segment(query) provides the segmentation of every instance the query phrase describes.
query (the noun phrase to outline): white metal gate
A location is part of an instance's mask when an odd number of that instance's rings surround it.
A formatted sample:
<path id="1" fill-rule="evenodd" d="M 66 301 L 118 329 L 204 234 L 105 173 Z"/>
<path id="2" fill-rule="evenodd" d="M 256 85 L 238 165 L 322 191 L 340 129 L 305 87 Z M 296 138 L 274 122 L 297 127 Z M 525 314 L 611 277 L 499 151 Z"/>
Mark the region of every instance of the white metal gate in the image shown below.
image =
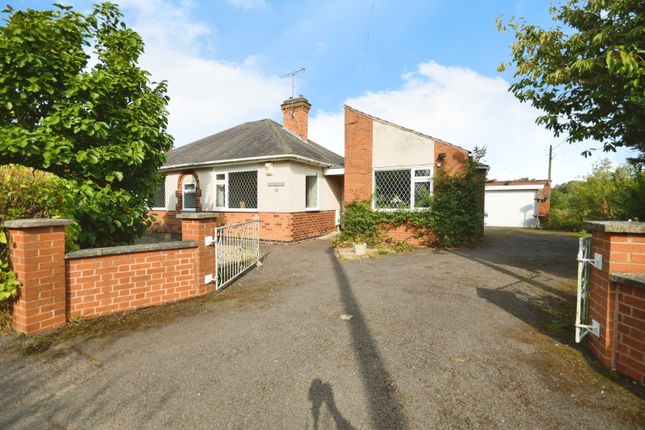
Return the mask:
<path id="1" fill-rule="evenodd" d="M 260 265 L 259 258 L 259 219 L 256 218 L 250 221 L 242 222 L 215 228 L 214 242 L 215 246 L 215 275 L 216 289 L 222 289 L 236 278 L 255 265 Z"/>
<path id="2" fill-rule="evenodd" d="M 600 326 L 598 322 L 594 320 L 589 326 L 588 316 L 590 279 L 590 265 L 600 270 L 602 269 L 602 254 L 595 253 L 593 259 L 589 258 L 591 251 L 591 236 L 587 236 L 579 238 L 579 249 L 577 258 L 578 264 L 577 293 L 576 318 L 575 327 L 575 340 L 577 344 L 583 339 L 586 334 L 590 332 L 596 336 L 600 336 Z"/>

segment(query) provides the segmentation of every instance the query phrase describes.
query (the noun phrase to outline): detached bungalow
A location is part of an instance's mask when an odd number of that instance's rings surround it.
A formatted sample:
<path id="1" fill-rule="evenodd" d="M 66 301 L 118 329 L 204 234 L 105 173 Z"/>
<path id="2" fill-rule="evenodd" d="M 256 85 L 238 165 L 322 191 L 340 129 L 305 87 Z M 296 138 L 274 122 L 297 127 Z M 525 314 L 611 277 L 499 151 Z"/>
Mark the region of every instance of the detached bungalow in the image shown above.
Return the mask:
<path id="1" fill-rule="evenodd" d="M 335 231 L 339 221 L 342 197 L 343 177 L 337 173 L 343 165 L 343 157 L 330 151 L 307 138 L 309 103 L 304 97 L 286 100 L 281 106 L 284 114 L 284 126 L 268 119 L 245 123 L 170 151 L 162 171 L 165 175 L 165 188 L 159 191 L 152 212 L 158 217 L 151 230 L 178 233 L 182 223 L 175 216 L 182 211 L 204 211 L 220 213 L 220 224 L 239 222 L 260 216 L 260 238 L 265 241 L 294 242 L 320 236 Z"/>
<path id="2" fill-rule="evenodd" d="M 166 164 L 161 169 L 165 176 L 165 186 L 158 192 L 153 213 L 158 217 L 151 231 L 178 233 L 182 225 L 176 214 L 187 211 L 219 212 L 221 225 L 237 222 L 258 216 L 260 220 L 260 238 L 265 241 L 295 242 L 321 236 L 336 230 L 344 201 L 371 199 L 373 208 L 379 210 L 412 209 L 425 207 L 433 190 L 433 177 L 441 170 L 450 175 L 463 171 L 469 159 L 469 151 L 441 140 L 400 126 L 345 106 L 345 158 L 328 150 L 307 138 L 309 101 L 302 96 L 282 102 L 283 126 L 269 119 L 245 123 L 173 150 L 168 155 Z M 400 228 L 391 232 L 392 238 L 415 242 L 414 231 Z"/>

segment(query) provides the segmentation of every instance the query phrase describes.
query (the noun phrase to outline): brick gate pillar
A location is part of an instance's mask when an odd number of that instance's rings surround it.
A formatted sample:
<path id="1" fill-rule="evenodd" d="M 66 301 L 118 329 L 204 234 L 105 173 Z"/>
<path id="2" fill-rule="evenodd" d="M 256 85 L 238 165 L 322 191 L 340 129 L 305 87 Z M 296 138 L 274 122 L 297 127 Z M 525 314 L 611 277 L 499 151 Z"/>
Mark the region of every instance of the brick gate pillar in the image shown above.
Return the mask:
<path id="1" fill-rule="evenodd" d="M 66 320 L 65 250 L 65 236 L 64 227 L 71 224 L 72 220 L 56 219 L 22 219 L 6 221 L 2 225 L 8 230 L 11 265 L 21 285 L 18 300 L 14 303 L 12 317 L 15 330 L 31 336 L 64 325 Z"/>
<path id="2" fill-rule="evenodd" d="M 641 222 L 601 221 L 585 222 L 584 228 L 592 231 L 591 259 L 595 253 L 601 254 L 603 258 L 602 270 L 591 267 L 591 279 L 589 301 L 589 321 L 595 320 L 600 323 L 600 337 L 596 337 L 590 334 L 586 336 L 587 344 L 590 349 L 606 367 L 616 367 L 617 326 L 616 322 L 621 312 L 617 305 L 618 289 L 616 285 L 611 279 L 612 274 L 619 273 L 645 274 L 645 223 Z"/>
<path id="3" fill-rule="evenodd" d="M 195 281 L 200 294 L 204 294 L 214 290 L 215 286 L 214 280 L 215 274 L 215 246 L 206 246 L 205 239 L 208 236 L 213 236 L 215 228 L 219 226 L 218 217 L 219 213 L 199 212 L 178 213 L 177 218 L 181 219 L 182 225 L 182 240 L 192 240 L 197 241 L 199 245 L 197 253 L 197 257 L 195 273 Z M 207 275 L 213 275 L 213 282 L 209 283 L 204 282 Z"/>

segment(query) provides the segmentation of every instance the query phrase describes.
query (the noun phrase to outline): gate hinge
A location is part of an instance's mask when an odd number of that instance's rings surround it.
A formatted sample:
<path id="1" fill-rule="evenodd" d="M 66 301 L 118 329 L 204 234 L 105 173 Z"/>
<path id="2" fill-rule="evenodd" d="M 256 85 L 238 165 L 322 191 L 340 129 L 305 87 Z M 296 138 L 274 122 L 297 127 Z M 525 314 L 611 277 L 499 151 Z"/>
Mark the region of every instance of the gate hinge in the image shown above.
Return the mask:
<path id="1" fill-rule="evenodd" d="M 205 276 L 204 281 L 205 284 L 209 284 L 213 282 L 213 275 L 211 274 L 209 274 Z"/>
<path id="2" fill-rule="evenodd" d="M 592 333 L 595 337 L 600 337 L 600 324 L 597 320 L 592 320 L 592 325 L 576 324 L 576 328 L 580 329 L 580 333 L 576 340 L 577 340 L 578 344 L 587 333 Z"/>
<path id="3" fill-rule="evenodd" d="M 603 257 L 602 254 L 596 253 L 594 253 L 594 257 L 593 259 L 583 258 L 578 258 L 577 261 L 582 262 L 588 262 L 594 267 L 597 269 L 602 270 Z"/>
<path id="4" fill-rule="evenodd" d="M 205 246 L 214 246 L 214 236 L 205 236 Z"/>

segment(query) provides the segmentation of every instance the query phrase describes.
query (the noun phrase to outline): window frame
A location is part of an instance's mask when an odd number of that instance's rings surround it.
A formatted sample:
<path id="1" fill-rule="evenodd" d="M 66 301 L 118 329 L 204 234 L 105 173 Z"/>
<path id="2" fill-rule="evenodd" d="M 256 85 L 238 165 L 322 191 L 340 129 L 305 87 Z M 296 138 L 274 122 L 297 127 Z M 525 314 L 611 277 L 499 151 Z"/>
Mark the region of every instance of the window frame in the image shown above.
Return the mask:
<path id="1" fill-rule="evenodd" d="M 228 172 L 214 172 L 214 209 L 216 210 L 227 209 L 228 201 Z M 224 206 L 217 206 L 217 189 L 218 185 L 224 185 Z M 217 175 L 224 175 L 224 179 L 217 179 Z"/>
<path id="2" fill-rule="evenodd" d="M 196 210 L 196 202 L 197 204 L 196 197 L 197 183 L 195 182 L 182 182 L 182 211 L 189 212 L 195 212 Z M 186 187 L 187 185 L 191 185 L 194 187 L 193 190 L 188 192 L 188 194 L 193 194 L 195 199 L 195 207 L 193 208 L 186 208 L 185 203 L 186 205 L 186 201 L 185 197 L 187 193 Z"/>
<path id="3" fill-rule="evenodd" d="M 259 169 L 255 168 L 255 169 L 240 168 L 225 171 L 219 170 L 212 170 L 213 178 L 213 196 L 214 200 L 213 203 L 214 211 L 219 212 L 243 212 L 250 213 L 259 211 L 260 201 Z M 230 173 L 243 173 L 245 172 L 255 172 L 256 176 L 256 194 L 257 208 L 229 208 Z M 224 200 L 225 206 L 216 206 L 217 200 L 217 185 L 224 185 Z M 217 175 L 221 175 L 222 173 L 226 179 L 217 179 Z"/>
<path id="4" fill-rule="evenodd" d="M 166 192 L 166 183 L 167 175 L 163 175 L 163 180 L 162 184 L 164 193 L 164 205 L 163 207 L 159 206 L 153 206 L 149 209 L 152 210 L 162 211 L 168 210 L 168 204 Z M 155 199 L 154 203 L 156 204 L 156 190 L 155 193 Z"/>
<path id="5" fill-rule="evenodd" d="M 315 171 L 306 171 L 304 177 L 305 175 L 305 196 L 304 194 L 305 202 L 305 211 L 320 211 L 320 177 L 319 172 Z M 308 202 L 307 201 L 307 177 L 316 177 L 316 207 L 307 207 Z"/>
<path id="6" fill-rule="evenodd" d="M 428 209 L 425 207 L 415 207 L 415 183 L 430 183 L 430 195 L 433 195 L 434 189 L 434 172 L 433 165 L 416 165 L 414 166 L 393 166 L 373 168 L 372 171 L 372 191 L 371 205 L 372 209 L 376 211 L 393 212 L 401 210 L 418 211 Z M 397 170 L 406 170 L 410 171 L 410 200 L 407 208 L 376 208 L 376 172 L 383 171 L 395 171 Z M 425 176 L 415 177 L 416 172 L 421 170 L 430 170 L 430 176 Z"/>

